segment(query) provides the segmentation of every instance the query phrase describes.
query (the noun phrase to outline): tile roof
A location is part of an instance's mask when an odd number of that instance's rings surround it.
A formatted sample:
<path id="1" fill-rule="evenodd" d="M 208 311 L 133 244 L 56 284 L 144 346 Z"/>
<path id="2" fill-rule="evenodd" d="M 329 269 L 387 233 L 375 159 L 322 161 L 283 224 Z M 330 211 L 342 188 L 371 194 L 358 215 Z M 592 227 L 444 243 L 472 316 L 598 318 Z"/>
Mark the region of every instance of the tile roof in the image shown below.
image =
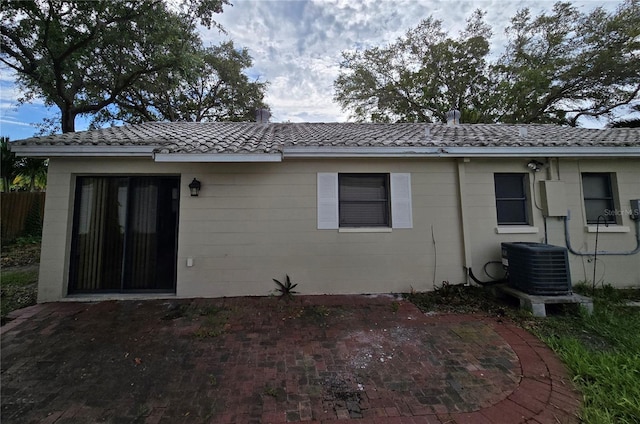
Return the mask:
<path id="1" fill-rule="evenodd" d="M 590 129 L 544 124 L 511 125 L 507 124 L 463 124 L 452 126 L 441 124 L 409 123 L 380 124 L 374 123 L 271 123 L 267 124 L 226 122 L 196 123 L 184 122 L 149 122 L 147 123 L 41 137 L 37 137 L 16 141 L 12 145 L 28 146 L 156 146 L 156 153 L 279 153 L 287 146 L 340 147 L 570 147 L 640 147 L 640 128 Z"/>

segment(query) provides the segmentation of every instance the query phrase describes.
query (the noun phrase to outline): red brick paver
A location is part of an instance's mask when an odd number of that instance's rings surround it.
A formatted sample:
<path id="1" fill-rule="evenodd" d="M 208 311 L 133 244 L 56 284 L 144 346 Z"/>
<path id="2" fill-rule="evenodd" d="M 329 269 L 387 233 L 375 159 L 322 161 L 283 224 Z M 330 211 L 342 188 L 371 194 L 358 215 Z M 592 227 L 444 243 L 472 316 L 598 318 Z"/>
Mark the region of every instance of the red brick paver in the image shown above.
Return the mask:
<path id="1" fill-rule="evenodd" d="M 86 303 L 62 303 L 38 305 L 14 314 L 16 319 L 2 328 L 2 423 L 122 422 L 171 423 L 328 423 L 341 420 L 359 420 L 366 423 L 577 423 L 581 396 L 574 390 L 562 364 L 543 343 L 514 324 L 479 315 L 424 314 L 408 302 L 385 296 L 298 296 L 291 304 L 269 298 L 188 299 Z"/>

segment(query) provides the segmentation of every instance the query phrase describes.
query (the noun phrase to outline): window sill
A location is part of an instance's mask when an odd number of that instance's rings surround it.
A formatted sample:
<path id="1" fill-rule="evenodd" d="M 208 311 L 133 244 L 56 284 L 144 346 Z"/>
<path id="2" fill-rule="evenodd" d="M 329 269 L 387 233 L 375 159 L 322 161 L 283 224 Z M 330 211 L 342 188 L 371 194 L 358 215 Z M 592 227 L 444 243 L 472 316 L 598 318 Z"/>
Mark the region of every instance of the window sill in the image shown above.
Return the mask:
<path id="1" fill-rule="evenodd" d="M 360 227 L 356 228 L 339 228 L 337 232 L 352 233 L 388 233 L 392 232 L 392 228 L 388 227 Z"/>
<path id="2" fill-rule="evenodd" d="M 539 232 L 538 227 L 526 226 L 499 226 L 494 229 L 497 234 L 535 234 Z"/>
<path id="3" fill-rule="evenodd" d="M 596 225 L 588 225 L 584 227 L 587 233 L 597 233 L 595 232 L 603 233 L 629 233 L 630 229 L 628 226 L 610 225 L 607 227 L 601 224 L 598 229 Z"/>

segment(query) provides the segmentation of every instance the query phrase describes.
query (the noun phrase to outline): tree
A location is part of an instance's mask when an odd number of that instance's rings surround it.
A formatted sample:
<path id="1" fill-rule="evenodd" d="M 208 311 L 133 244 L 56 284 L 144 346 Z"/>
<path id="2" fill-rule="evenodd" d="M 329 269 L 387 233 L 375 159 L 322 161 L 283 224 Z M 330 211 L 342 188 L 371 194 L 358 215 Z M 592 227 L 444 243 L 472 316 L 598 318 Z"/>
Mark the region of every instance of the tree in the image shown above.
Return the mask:
<path id="1" fill-rule="evenodd" d="M 44 189 L 46 185 L 48 166 L 48 161 L 45 159 L 41 159 L 26 157 L 20 160 L 18 164 L 18 175 L 21 184 L 25 186 L 30 191 L 34 191 L 37 189 Z"/>
<path id="2" fill-rule="evenodd" d="M 28 158 L 17 158 L 14 153 L 10 151 L 9 140 L 7 137 L 0 137 L 0 145 L 2 185 L 2 191 L 5 192 L 11 191 L 11 188 L 16 186 L 21 187 L 27 187 L 29 191 L 33 191 L 37 188 L 42 188 L 46 186 L 47 166 L 47 161 L 42 159 Z"/>
<path id="3" fill-rule="evenodd" d="M 584 15 L 569 3 L 556 3 L 551 13 L 532 18 L 528 9 L 521 10 L 512 19 L 507 32 L 510 41 L 506 52 L 494 68 L 500 76 L 498 90 L 501 94 L 502 122 L 537 122 L 566 123 L 575 127 L 580 116 L 611 117 L 614 110 L 637 100 L 640 88 L 640 2 L 636 0 L 627 0 L 619 6 L 615 13 L 607 13 L 601 6 Z"/>
<path id="4" fill-rule="evenodd" d="M 147 121 L 246 121 L 253 120 L 255 109 L 264 107 L 264 93 L 267 84 L 256 81 L 252 82 L 243 72 L 253 64 L 247 49 L 235 49 L 233 42 L 229 41 L 217 46 L 198 50 L 193 65 L 187 68 L 166 70 L 144 76 L 137 84 L 122 92 L 116 99 L 116 108 L 103 110 L 96 120 L 96 124 L 116 120 L 132 123 Z"/>
<path id="5" fill-rule="evenodd" d="M 18 169 L 19 160 L 9 148 L 9 138 L 5 137 L 0 137 L 0 154 L 1 162 L 0 167 L 2 182 L 2 192 L 9 192 L 14 180 L 19 175 L 19 167 Z"/>
<path id="6" fill-rule="evenodd" d="M 575 125 L 582 116 L 612 118 L 617 110 L 640 99 L 640 0 L 626 0 L 612 13 L 599 7 L 585 15 L 569 3 L 556 2 L 551 12 L 532 17 L 528 9 L 518 10 L 507 29 L 508 43 L 498 60 L 489 62 L 489 41 L 491 32 L 483 20 L 484 13 L 476 10 L 467 23 L 467 28 L 454 39 L 446 37 L 439 21 L 429 17 L 402 38 L 384 48 L 377 47 L 355 52 L 344 52 L 340 73 L 334 84 L 336 101 L 357 120 L 390 122 L 403 121 L 431 122 L 435 120 L 444 121 L 444 112 L 457 107 L 462 113 L 462 122 L 557 123 Z"/>
<path id="7" fill-rule="evenodd" d="M 2 47 L 0 61 L 15 71 L 26 102 L 36 97 L 44 99 L 46 104 L 60 108 L 62 132 L 75 131 L 75 116 L 95 113 L 114 103 L 119 95 L 146 76 L 165 70 L 187 65 L 201 41 L 194 30 L 198 19 L 206 25 L 214 25 L 213 14 L 221 12 L 226 0 L 185 0 L 173 11 L 161 0 L 120 1 L 100 0 L 94 1 L 72 0 L 37 0 L 33 1 L 9 1 L 4 3 L 0 16 L 2 22 L 0 29 Z"/>
<path id="8" fill-rule="evenodd" d="M 462 110 L 463 116 L 471 121 L 480 122 L 488 120 L 481 96 L 488 82 L 486 57 L 489 51 L 490 28 L 483 22 L 484 12 L 477 10 L 467 22 L 466 28 L 454 39 L 447 37 L 442 29 L 442 22 L 429 17 L 393 43 L 383 48 L 375 47 L 364 51 L 344 52 L 340 73 L 334 84 L 336 101 L 346 110 L 350 110 L 357 121 L 391 122 L 399 121 L 416 122 L 429 122 L 445 119 L 445 112 L 455 107 Z"/>

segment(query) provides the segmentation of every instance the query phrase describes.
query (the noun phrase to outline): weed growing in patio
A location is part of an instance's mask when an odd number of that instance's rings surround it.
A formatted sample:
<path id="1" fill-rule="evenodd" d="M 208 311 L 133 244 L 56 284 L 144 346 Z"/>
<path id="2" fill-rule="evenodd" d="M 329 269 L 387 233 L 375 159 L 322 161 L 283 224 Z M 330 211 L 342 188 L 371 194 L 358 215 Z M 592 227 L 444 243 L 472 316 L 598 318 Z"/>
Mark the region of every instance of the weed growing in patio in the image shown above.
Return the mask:
<path id="1" fill-rule="evenodd" d="M 229 309 L 212 305 L 200 305 L 193 303 L 172 305 L 170 309 L 162 318 L 164 320 L 172 320 L 182 318 L 192 321 L 201 321 L 200 327 L 194 331 L 194 335 L 198 338 L 218 337 L 226 331 L 231 313 Z"/>
<path id="2" fill-rule="evenodd" d="M 276 279 L 273 279 L 277 286 L 275 290 L 278 294 L 280 292 L 279 299 L 283 299 L 289 301 L 293 299 L 293 295 L 299 292 L 292 290 L 299 284 L 293 284 L 290 279 L 291 278 L 287 275 L 284 283 Z"/>
<path id="3" fill-rule="evenodd" d="M 426 312 L 434 311 L 456 313 L 473 313 L 482 312 L 503 317 L 508 311 L 517 314 L 521 313 L 514 309 L 509 311 L 509 305 L 497 300 L 487 289 L 480 287 L 461 284 L 451 284 L 447 281 L 443 281 L 442 285 L 434 289 L 436 290 L 425 292 L 419 292 L 413 291 L 405 296 L 407 299 Z"/>
<path id="4" fill-rule="evenodd" d="M 277 397 L 278 392 L 276 388 L 270 387 L 268 386 L 264 388 L 264 394 L 268 396 L 275 397 L 273 398 Z"/>
<path id="5" fill-rule="evenodd" d="M 218 308 L 214 306 L 209 306 L 201 310 L 201 315 L 204 319 L 200 328 L 195 331 L 194 335 L 199 338 L 218 337 L 226 331 L 228 325 L 229 315 L 229 311 L 223 308 Z"/>
<path id="6" fill-rule="evenodd" d="M 399 309 L 399 303 L 395 301 L 394 300 L 391 304 L 391 306 L 392 312 L 396 313 Z"/>

